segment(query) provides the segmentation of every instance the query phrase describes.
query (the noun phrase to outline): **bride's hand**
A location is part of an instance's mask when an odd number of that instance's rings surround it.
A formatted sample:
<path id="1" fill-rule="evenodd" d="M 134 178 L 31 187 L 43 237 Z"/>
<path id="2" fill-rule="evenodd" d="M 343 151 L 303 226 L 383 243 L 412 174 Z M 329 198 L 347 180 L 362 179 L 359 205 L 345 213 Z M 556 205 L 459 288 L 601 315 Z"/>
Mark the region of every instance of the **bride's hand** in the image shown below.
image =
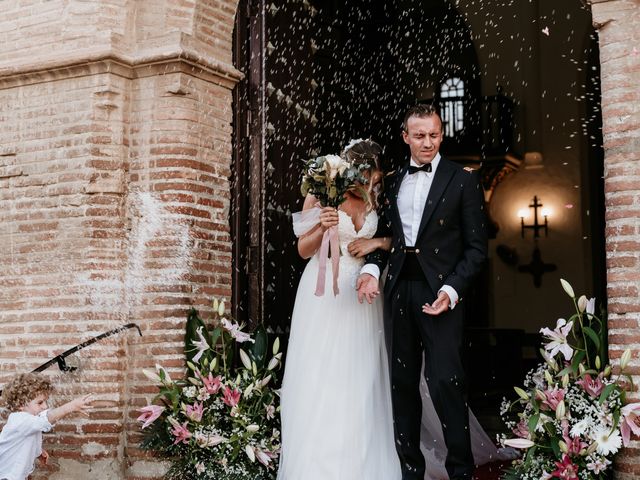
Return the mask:
<path id="1" fill-rule="evenodd" d="M 359 276 L 357 280 L 356 287 L 358 298 L 359 303 L 362 303 L 366 299 L 369 304 L 372 304 L 374 300 L 380 293 L 379 288 L 379 283 L 377 279 L 369 273 L 364 273 Z"/>
<path id="2" fill-rule="evenodd" d="M 363 257 L 374 251 L 380 247 L 380 239 L 378 238 L 364 239 L 366 238 L 360 238 L 353 241 L 348 244 L 347 249 L 350 255 L 354 257 Z"/>
<path id="3" fill-rule="evenodd" d="M 325 207 L 321 209 L 320 218 L 320 224 L 323 231 L 325 231 L 334 226 L 338 226 L 339 218 L 338 213 L 336 209 L 332 207 Z"/>

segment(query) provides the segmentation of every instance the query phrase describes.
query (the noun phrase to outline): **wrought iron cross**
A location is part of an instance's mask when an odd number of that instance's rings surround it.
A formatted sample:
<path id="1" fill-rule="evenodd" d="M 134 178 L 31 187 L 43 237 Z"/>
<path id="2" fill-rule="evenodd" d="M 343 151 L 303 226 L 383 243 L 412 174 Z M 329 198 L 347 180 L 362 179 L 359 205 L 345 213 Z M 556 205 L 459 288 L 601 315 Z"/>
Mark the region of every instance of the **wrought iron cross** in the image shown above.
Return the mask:
<path id="1" fill-rule="evenodd" d="M 534 209 L 534 223 L 531 225 L 525 225 L 523 216 L 521 216 L 521 234 L 523 239 L 525 234 L 525 229 L 532 229 L 534 233 L 534 238 L 539 238 L 539 230 L 544 228 L 545 234 L 545 238 L 548 234 L 548 222 L 547 215 L 544 215 L 544 224 L 540 224 L 538 220 L 538 209 L 544 205 L 540 203 L 537 197 L 538 196 L 534 196 L 533 203 L 528 206 Z"/>

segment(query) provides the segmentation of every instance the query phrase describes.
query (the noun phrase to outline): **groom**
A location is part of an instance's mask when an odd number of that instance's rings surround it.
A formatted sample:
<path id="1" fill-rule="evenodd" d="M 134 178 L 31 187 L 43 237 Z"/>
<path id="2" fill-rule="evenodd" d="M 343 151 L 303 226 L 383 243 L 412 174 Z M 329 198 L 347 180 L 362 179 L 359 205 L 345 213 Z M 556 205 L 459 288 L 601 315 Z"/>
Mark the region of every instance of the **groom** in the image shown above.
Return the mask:
<path id="1" fill-rule="evenodd" d="M 471 450 L 466 399 L 466 382 L 460 355 L 463 336 L 464 304 L 459 302 L 468 290 L 473 278 L 482 269 L 487 253 L 487 239 L 483 195 L 477 173 L 442 158 L 438 152 L 444 134 L 441 119 L 431 105 L 417 105 L 408 110 L 403 121 L 403 138 L 412 153 L 410 162 L 390 177 L 385 190 L 377 237 L 392 237 L 390 252 L 377 250 L 369 255 L 358 279 L 357 287 L 360 303 L 366 298 L 370 304 L 379 292 L 379 275 L 388 262 L 388 274 L 384 288 L 385 302 L 385 328 L 390 366 L 396 446 L 401 462 L 403 480 L 423 480 L 425 473 L 425 461 L 420 449 L 420 440 L 422 405 L 419 386 L 423 357 L 425 362 L 425 375 L 431 397 L 442 426 L 448 452 L 445 464 L 450 480 L 472 479 L 474 465 Z"/>

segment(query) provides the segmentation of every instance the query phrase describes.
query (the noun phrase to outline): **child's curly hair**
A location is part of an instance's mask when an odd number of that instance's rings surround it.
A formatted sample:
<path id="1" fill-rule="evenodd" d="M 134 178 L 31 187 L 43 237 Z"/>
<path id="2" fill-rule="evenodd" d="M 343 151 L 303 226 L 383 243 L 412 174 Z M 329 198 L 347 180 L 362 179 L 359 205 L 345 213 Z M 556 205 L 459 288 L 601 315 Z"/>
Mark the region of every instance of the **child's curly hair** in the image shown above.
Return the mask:
<path id="1" fill-rule="evenodd" d="M 40 394 L 49 395 L 54 389 L 50 381 L 45 377 L 36 373 L 24 373 L 16 376 L 10 381 L 5 386 L 2 393 L 2 398 L 8 409 L 13 412 L 18 411 Z"/>

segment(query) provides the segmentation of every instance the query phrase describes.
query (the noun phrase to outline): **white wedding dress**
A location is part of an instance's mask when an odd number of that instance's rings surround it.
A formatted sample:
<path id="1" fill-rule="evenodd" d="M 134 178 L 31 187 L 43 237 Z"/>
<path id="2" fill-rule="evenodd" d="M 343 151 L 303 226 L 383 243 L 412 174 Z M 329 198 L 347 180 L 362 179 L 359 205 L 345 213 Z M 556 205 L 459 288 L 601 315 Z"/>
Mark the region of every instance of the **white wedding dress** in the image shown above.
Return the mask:
<path id="1" fill-rule="evenodd" d="M 325 294 L 319 297 L 314 295 L 319 265 L 317 254 L 310 259 L 300 280 L 294 307 L 281 396 L 282 444 L 278 480 L 400 480 L 401 470 L 395 447 L 387 357 L 383 326 L 382 298 L 378 297 L 372 304 L 358 302 L 355 284 L 364 260 L 349 256 L 347 245 L 356 238 L 372 238 L 376 232 L 378 220 L 375 211 L 368 214 L 361 229 L 357 232 L 349 214 L 339 211 L 339 241 L 341 253 L 339 264 L 339 295 L 333 296 L 331 261 L 327 262 Z M 426 480 L 443 480 L 448 478 L 444 466 L 446 453 L 439 421 L 429 397 L 426 382 L 422 379 L 423 405 L 422 449 L 427 463 Z M 502 458 L 475 418 L 471 416 L 472 440 L 476 464 Z M 295 227 L 298 236 L 317 223 L 317 212 L 310 210 L 300 213 Z"/>

